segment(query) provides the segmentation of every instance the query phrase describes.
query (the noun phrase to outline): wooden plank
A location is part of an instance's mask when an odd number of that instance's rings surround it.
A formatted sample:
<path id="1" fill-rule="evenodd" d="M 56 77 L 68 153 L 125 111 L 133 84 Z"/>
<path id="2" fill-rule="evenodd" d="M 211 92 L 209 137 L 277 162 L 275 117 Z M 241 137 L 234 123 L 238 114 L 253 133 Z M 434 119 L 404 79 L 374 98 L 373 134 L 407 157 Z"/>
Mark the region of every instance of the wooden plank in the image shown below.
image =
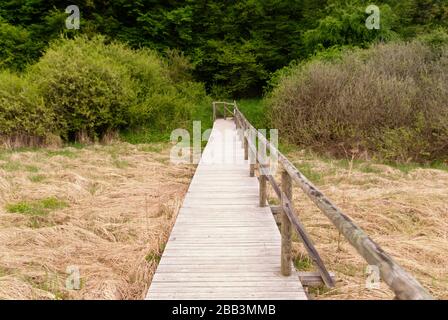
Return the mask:
<path id="1" fill-rule="evenodd" d="M 238 287 L 263 289 L 268 288 L 274 287 L 285 288 L 290 288 L 294 290 L 298 290 L 297 289 L 295 284 L 289 281 L 280 282 L 275 279 L 268 281 L 229 281 L 211 281 L 203 282 L 205 281 L 195 282 L 192 281 L 184 284 L 190 288 L 198 287 L 199 288 L 209 287 L 216 288 L 225 288 L 230 287 L 234 288 Z M 158 288 L 163 289 L 161 288 L 179 288 L 179 283 L 176 281 L 172 282 L 166 281 L 153 281 L 152 286 L 153 289 Z M 162 290 L 158 291 L 163 292 Z"/>
<path id="2" fill-rule="evenodd" d="M 293 300 L 307 300 L 306 296 L 303 292 L 301 293 L 289 292 L 291 293 L 273 292 L 264 292 L 242 293 L 217 293 L 213 294 L 209 293 L 179 293 L 175 292 L 169 293 L 157 293 L 152 294 L 150 290 L 149 292 L 148 299 L 159 300 L 227 300 L 286 300 L 284 299 Z"/>
<path id="3" fill-rule="evenodd" d="M 195 258 L 194 262 L 198 264 L 205 265 L 221 265 L 234 264 L 235 262 L 234 258 L 224 257 L 215 257 L 214 260 L 211 260 L 207 257 L 199 257 Z M 239 262 L 246 264 L 273 264 L 278 266 L 278 262 L 274 262 L 268 257 L 242 257 Z M 174 257 L 165 256 L 163 259 L 163 264 L 169 265 L 188 264 L 192 264 L 192 259 L 189 257 Z"/>
<path id="4" fill-rule="evenodd" d="M 233 281 L 275 281 L 281 283 L 284 281 L 295 283 L 299 278 L 284 277 L 277 273 L 260 272 L 256 273 L 250 272 L 240 272 L 236 273 L 232 272 L 200 273 L 193 273 L 173 272 L 168 273 L 156 273 L 153 278 L 153 282 L 177 282 L 181 283 L 196 282 L 214 282 L 218 281 L 222 282 Z"/>
<path id="5" fill-rule="evenodd" d="M 321 286 L 321 285 L 325 284 L 321 275 L 319 272 L 298 272 L 298 275 L 301 282 L 303 286 L 316 287 Z M 334 283 L 335 281 L 335 277 L 334 273 L 330 272 L 329 274 L 330 276 L 333 280 Z"/>
<path id="6" fill-rule="evenodd" d="M 236 286 L 229 287 L 227 286 L 221 286 L 217 287 L 212 285 L 208 286 L 195 287 L 193 286 L 166 286 L 156 283 L 152 289 L 157 291 L 159 293 L 169 292 L 182 293 L 202 293 L 229 294 L 236 294 L 245 293 L 250 294 L 256 292 L 261 293 L 259 292 L 271 293 L 275 292 L 280 293 L 292 292 L 297 293 L 297 287 L 292 285 L 286 286 L 280 286 L 273 284 L 265 287 L 251 286 L 243 286 L 236 284 Z"/>

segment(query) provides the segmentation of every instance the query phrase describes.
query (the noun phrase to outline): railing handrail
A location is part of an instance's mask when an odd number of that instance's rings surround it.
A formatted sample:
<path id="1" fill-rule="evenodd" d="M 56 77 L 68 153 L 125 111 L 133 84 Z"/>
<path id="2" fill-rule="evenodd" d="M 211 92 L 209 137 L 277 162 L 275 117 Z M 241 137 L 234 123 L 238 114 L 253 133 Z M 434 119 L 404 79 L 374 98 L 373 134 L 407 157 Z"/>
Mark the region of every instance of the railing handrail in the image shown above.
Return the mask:
<path id="1" fill-rule="evenodd" d="M 223 111 L 223 116 L 225 120 L 226 118 L 226 111 L 229 111 L 233 116 L 235 109 L 232 111 L 231 111 L 226 107 L 229 106 L 234 106 L 236 105 L 236 101 L 235 101 L 232 103 L 219 101 L 215 101 L 214 103 L 213 101 L 213 121 L 215 121 L 217 117 L 217 107 L 218 105 L 222 105 L 224 106 Z"/>
<path id="2" fill-rule="evenodd" d="M 346 215 L 311 182 L 274 146 L 269 142 L 267 138 L 252 125 L 238 108 L 236 101 L 232 104 L 234 108 L 233 113 L 235 124 L 244 131 L 243 136 L 246 154 L 248 153 L 247 149 L 252 149 L 256 147 L 248 136 L 250 132 L 257 133 L 258 141 L 270 150 L 271 155 L 275 153 L 284 173 L 294 182 L 298 185 L 317 207 L 322 211 L 338 230 L 367 262 L 371 265 L 376 265 L 380 272 L 381 277 L 395 294 L 397 299 L 428 300 L 433 298 L 417 280 L 403 269 L 376 243 L 359 227 Z M 288 196 L 285 192 L 280 192 L 282 204 L 281 206 L 285 214 L 287 210 L 292 210 L 291 199 L 287 199 L 286 204 L 283 197 Z M 252 150 L 251 154 L 257 164 L 258 161 L 258 153 Z M 251 174 L 253 174 L 254 168 L 254 164 L 251 163 Z M 276 182 L 272 178 L 267 180 L 272 184 Z M 290 217 L 288 217 L 289 222 L 292 222 Z M 226 102 L 225 105 L 232 105 Z"/>

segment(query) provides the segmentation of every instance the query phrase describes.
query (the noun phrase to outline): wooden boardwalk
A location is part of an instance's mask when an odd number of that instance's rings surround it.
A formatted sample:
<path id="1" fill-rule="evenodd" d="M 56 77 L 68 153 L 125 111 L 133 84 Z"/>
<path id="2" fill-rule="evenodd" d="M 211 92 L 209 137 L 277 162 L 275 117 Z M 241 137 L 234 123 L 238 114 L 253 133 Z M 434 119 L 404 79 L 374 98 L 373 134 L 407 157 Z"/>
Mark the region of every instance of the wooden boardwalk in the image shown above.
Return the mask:
<path id="1" fill-rule="evenodd" d="M 244 159 L 242 143 L 237 137 L 234 121 L 220 119 L 215 122 L 213 130 L 190 186 L 170 237 L 148 292 L 146 299 L 250 299 L 261 300 L 280 299 L 303 300 L 307 298 L 303 288 L 295 271 L 288 277 L 282 276 L 280 271 L 281 249 L 281 239 L 279 231 L 269 207 L 259 207 L 259 185 L 256 177 L 249 177 L 249 164 Z"/>

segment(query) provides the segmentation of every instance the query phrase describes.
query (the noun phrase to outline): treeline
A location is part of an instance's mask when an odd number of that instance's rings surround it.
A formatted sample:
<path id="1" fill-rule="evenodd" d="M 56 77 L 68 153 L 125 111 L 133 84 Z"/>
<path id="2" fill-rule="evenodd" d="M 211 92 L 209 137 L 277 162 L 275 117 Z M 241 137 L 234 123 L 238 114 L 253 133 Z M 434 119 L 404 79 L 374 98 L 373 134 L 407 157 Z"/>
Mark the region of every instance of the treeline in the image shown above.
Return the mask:
<path id="1" fill-rule="evenodd" d="M 78 5 L 81 11 L 81 31 L 70 31 L 65 29 L 65 20 L 67 16 L 64 12 L 68 2 L 60 0 L 9 0 L 0 2 L 0 66 L 22 71 L 28 63 L 35 62 L 51 40 L 56 39 L 63 33 L 70 37 L 80 33 L 91 37 L 98 33 L 105 35 L 108 40 L 120 40 L 135 48 L 147 47 L 162 52 L 174 48 L 180 50 L 190 57 L 194 66 L 195 80 L 206 83 L 207 89 L 215 95 L 239 97 L 261 94 L 272 73 L 293 61 L 306 59 L 326 50 L 350 47 L 365 47 L 374 42 L 395 39 L 408 39 L 438 27 L 448 27 L 448 3 L 444 0 L 394 0 L 374 1 L 381 9 L 381 30 L 368 30 L 365 26 L 366 15 L 365 10 L 371 1 L 357 0 L 262 0 L 116 0 L 112 1 L 92 0 L 79 0 L 69 3 Z"/>
<path id="2" fill-rule="evenodd" d="M 194 108 L 204 100 L 206 96 L 203 85 L 192 80 L 190 73 L 191 65 L 184 56 L 175 51 L 170 51 L 167 58 L 162 58 L 157 52 L 147 49 L 133 50 L 120 43 L 108 43 L 101 37 L 90 38 L 78 37 L 72 40 L 62 39 L 52 44 L 36 64 L 30 66 L 19 75 L 6 70 L 0 72 L 0 143 L 11 147 L 53 145 L 66 141 L 90 142 L 104 139 L 116 134 L 122 129 L 158 131 L 168 132 L 178 126 L 185 126 L 185 121 L 191 118 Z"/>

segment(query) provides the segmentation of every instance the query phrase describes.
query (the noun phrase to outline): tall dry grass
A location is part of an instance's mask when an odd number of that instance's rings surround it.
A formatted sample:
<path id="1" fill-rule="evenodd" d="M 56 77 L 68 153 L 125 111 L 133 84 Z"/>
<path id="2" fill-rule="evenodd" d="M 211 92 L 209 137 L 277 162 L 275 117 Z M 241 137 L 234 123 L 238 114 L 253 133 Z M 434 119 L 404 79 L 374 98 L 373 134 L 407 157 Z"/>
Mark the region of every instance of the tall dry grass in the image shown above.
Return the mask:
<path id="1" fill-rule="evenodd" d="M 0 151 L 0 299 L 142 299 L 146 292 L 192 174 L 192 168 L 185 166 L 169 166 L 169 151 L 162 146 L 147 145 L 135 146 L 123 143 L 115 143 L 105 146 L 90 146 L 79 150 L 74 148 L 56 149 L 44 149 L 22 152 Z M 12 212 L 7 208 L 13 205 L 36 201 L 54 196 L 67 205 L 45 214 L 30 211 Z M 66 288 L 67 270 L 71 265 L 79 268 L 81 280 L 81 290 L 70 290 Z"/>
<path id="2" fill-rule="evenodd" d="M 388 166 L 363 161 L 352 163 L 340 160 L 327 159 L 299 152 L 294 152 L 287 155 L 296 165 L 316 182 L 320 190 L 331 199 L 400 265 L 413 276 L 437 299 L 448 299 L 448 203 L 448 172 L 443 170 L 416 168 L 407 172 Z M 294 187 L 294 203 L 300 218 L 309 233 L 328 269 L 336 274 L 336 287 L 331 290 L 322 287 L 310 292 L 317 299 L 394 299 L 394 294 L 382 280 L 379 289 L 367 289 L 366 284 L 367 276 L 366 269 L 368 264 L 299 188 Z M 297 265 L 305 271 L 315 270 L 300 240 L 294 237 L 294 255 L 298 262 Z"/>
<path id="3" fill-rule="evenodd" d="M 269 100 L 271 106 L 273 126 L 279 129 L 283 137 L 293 144 L 311 147 L 319 151 L 343 156 L 354 154 L 368 156 L 374 155 L 385 160 L 402 161 L 427 161 L 448 159 L 448 108 L 446 104 L 448 93 L 448 44 L 435 49 L 418 41 L 410 43 L 379 44 L 369 50 L 349 52 L 334 61 L 315 61 L 296 67 L 279 84 L 272 94 Z"/>

